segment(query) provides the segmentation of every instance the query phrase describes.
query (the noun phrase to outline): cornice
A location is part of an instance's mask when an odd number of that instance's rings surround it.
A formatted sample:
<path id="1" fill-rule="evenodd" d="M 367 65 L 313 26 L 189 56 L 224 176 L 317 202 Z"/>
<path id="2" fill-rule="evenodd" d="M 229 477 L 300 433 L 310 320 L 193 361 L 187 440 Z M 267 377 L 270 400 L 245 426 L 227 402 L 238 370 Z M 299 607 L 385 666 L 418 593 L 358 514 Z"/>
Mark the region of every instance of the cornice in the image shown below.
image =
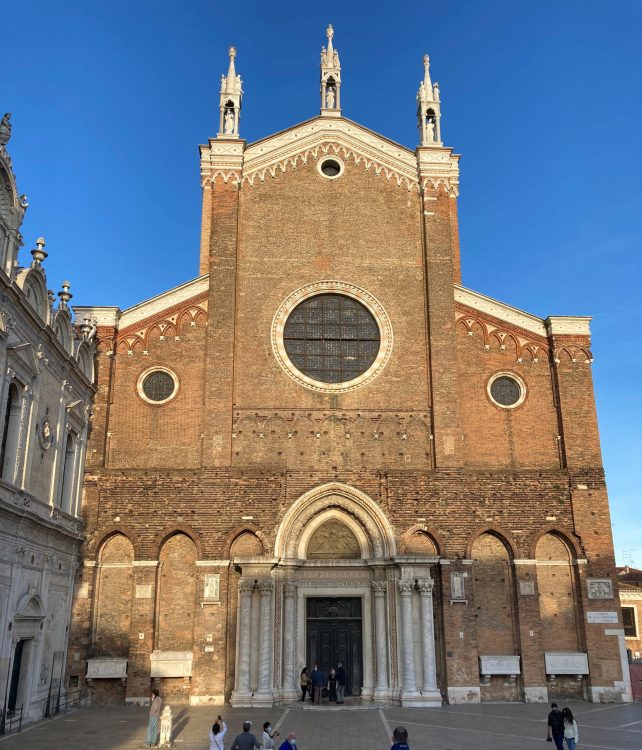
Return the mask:
<path id="1" fill-rule="evenodd" d="M 306 164 L 310 157 L 315 159 L 327 152 L 353 159 L 357 165 L 362 163 L 366 169 L 374 168 L 376 174 L 383 174 L 389 180 L 394 178 L 398 185 L 405 185 L 407 189 L 418 188 L 417 160 L 413 152 L 345 118 L 326 118 L 318 117 L 248 146 L 245 151 L 242 182 L 253 186 L 257 178 L 262 182 L 267 175 L 274 176 L 279 168 L 284 173 L 288 167 L 295 167 L 299 161 Z"/>
<path id="2" fill-rule="evenodd" d="M 459 285 L 454 284 L 454 295 L 456 307 L 464 312 L 468 309 L 481 314 L 496 323 L 509 324 L 518 329 L 524 336 L 531 338 L 534 334 L 545 344 L 547 339 L 545 323 L 542 319 L 506 304 Z"/>
<path id="3" fill-rule="evenodd" d="M 118 322 L 120 331 L 123 332 L 134 327 L 140 327 L 142 322 L 159 313 L 166 315 L 168 311 L 199 295 L 206 294 L 209 288 L 209 274 L 205 274 L 151 298 L 123 311 Z"/>

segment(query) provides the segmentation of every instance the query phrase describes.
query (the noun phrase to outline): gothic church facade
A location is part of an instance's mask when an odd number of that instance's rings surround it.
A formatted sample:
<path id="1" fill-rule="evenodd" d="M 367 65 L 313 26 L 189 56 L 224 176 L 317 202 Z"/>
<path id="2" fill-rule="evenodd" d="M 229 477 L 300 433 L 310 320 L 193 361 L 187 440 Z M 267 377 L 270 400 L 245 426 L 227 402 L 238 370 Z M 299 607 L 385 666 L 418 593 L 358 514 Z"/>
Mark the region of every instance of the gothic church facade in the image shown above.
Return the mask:
<path id="1" fill-rule="evenodd" d="M 330 27 L 321 58 L 321 114 L 250 145 L 239 136 L 243 90 L 233 50 L 221 83 L 219 133 L 200 148 L 203 198 L 199 277 L 132 308 L 76 308 L 77 314 L 97 319 L 97 390 L 84 486 L 85 540 L 84 573 L 76 588 L 68 663 L 68 678 L 89 684 L 94 702 L 142 702 L 155 684 L 170 701 L 265 706 L 296 699 L 302 667 L 347 665 L 350 699 L 422 706 L 497 700 L 543 701 L 562 694 L 599 702 L 630 700 L 623 632 L 616 599 L 614 559 L 592 384 L 588 317 L 536 317 L 462 286 L 457 221 L 459 158 L 442 140 L 440 87 L 431 81 L 427 57 L 417 99 L 420 144 L 412 151 L 342 116 L 340 63 Z"/>

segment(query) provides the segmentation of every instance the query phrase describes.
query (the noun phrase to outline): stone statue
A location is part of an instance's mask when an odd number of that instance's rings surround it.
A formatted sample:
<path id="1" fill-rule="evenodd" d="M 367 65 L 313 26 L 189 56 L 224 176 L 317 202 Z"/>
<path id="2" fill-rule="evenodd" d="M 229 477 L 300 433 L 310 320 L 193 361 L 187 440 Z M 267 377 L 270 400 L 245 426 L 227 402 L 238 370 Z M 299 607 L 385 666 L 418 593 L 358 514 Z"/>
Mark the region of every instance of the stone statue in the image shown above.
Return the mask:
<path id="1" fill-rule="evenodd" d="M 439 102 L 440 100 L 440 95 L 439 84 L 437 81 L 433 86 L 433 98 L 435 102 Z"/>
<path id="2" fill-rule="evenodd" d="M 12 126 L 10 121 L 11 117 L 11 113 L 5 113 L 0 123 L 0 145 L 5 146 L 10 139 L 11 135 L 11 130 Z"/>
<path id="3" fill-rule="evenodd" d="M 224 117 L 224 134 L 233 134 L 234 130 L 234 113 L 232 109 L 226 109 Z"/>
<path id="4" fill-rule="evenodd" d="M 335 94 L 334 87 L 328 87 L 326 94 L 326 109 L 335 109 L 335 101 L 336 99 Z"/>
<path id="5" fill-rule="evenodd" d="M 430 142 L 434 142 L 435 138 L 435 127 L 434 122 L 432 118 L 428 118 L 426 124 L 426 140 Z"/>

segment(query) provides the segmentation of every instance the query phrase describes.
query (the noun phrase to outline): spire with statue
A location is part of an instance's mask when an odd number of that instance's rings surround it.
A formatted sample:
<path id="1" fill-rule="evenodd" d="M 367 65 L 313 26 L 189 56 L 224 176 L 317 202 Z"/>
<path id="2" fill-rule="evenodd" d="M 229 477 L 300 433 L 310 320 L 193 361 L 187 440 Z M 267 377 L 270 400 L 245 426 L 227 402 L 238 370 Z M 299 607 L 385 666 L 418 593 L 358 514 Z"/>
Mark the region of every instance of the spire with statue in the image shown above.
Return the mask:
<path id="1" fill-rule="evenodd" d="M 235 64 L 236 51 L 235 47 L 229 47 L 229 66 L 227 76 L 221 75 L 220 104 L 220 117 L 218 138 L 239 138 L 239 124 L 242 99 L 242 83 L 240 75 L 236 75 Z"/>
<path id="2" fill-rule="evenodd" d="M 327 47 L 322 47 L 321 56 L 321 115 L 330 116 L 341 116 L 341 111 L 340 91 L 341 83 L 341 71 L 338 51 L 333 48 L 333 39 L 334 33 L 332 25 L 329 25 L 326 31 L 328 42 Z"/>
<path id="3" fill-rule="evenodd" d="M 424 55 L 424 79 L 421 81 L 417 95 L 417 105 L 418 125 L 420 133 L 420 146 L 441 145 L 440 114 L 440 96 L 438 83 L 432 84 L 430 74 L 430 60 L 428 55 Z"/>

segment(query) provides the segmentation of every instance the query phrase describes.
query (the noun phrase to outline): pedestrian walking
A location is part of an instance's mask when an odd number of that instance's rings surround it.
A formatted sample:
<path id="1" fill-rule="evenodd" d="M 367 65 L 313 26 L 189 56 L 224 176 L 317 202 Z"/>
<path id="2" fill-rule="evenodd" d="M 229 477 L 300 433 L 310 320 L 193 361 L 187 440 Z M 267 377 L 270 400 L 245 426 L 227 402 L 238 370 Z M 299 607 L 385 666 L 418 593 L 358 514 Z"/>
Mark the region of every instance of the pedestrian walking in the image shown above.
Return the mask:
<path id="1" fill-rule="evenodd" d="M 557 703 L 551 703 L 551 710 L 548 715 L 548 720 L 547 741 L 554 741 L 557 750 L 563 750 L 564 738 L 564 721 L 562 713 L 558 708 Z"/>
<path id="2" fill-rule="evenodd" d="M 251 721 L 245 721 L 242 726 L 243 732 L 236 737 L 231 745 L 230 750 L 251 750 L 255 749 L 260 750 L 261 746 L 254 734 L 250 732 L 252 724 Z"/>
<path id="3" fill-rule="evenodd" d="M 331 668 L 328 678 L 327 687 L 329 699 L 330 703 L 337 703 L 337 681 L 335 669 Z"/>
<path id="4" fill-rule="evenodd" d="M 310 679 L 307 667 L 304 667 L 301 673 L 300 678 L 300 683 L 302 694 L 301 698 L 301 702 L 305 702 L 306 693 L 310 687 Z M 312 691 L 310 691 L 310 697 L 312 701 L 313 699 Z"/>
<path id="5" fill-rule="evenodd" d="M 566 707 L 562 709 L 562 713 L 564 724 L 564 738 L 565 738 L 568 750 L 575 750 L 576 745 L 579 741 L 579 734 L 577 724 L 570 709 Z"/>
<path id="6" fill-rule="evenodd" d="M 323 673 L 315 663 L 315 665 L 311 673 L 312 689 L 312 699 L 315 704 L 320 704 L 322 695 L 323 688 L 325 687 L 325 681 Z"/>
<path id="7" fill-rule="evenodd" d="M 391 750 L 409 750 L 408 741 L 408 733 L 407 729 L 403 726 L 397 726 L 393 732 L 392 740 L 393 744 Z"/>
<path id="8" fill-rule="evenodd" d="M 347 680 L 347 672 L 340 661 L 337 666 L 336 677 L 337 675 L 337 704 L 344 704 L 344 696 Z"/>
<path id="9" fill-rule="evenodd" d="M 148 723 L 145 746 L 152 747 L 156 746 L 158 743 L 158 722 L 161 714 L 162 702 L 158 689 L 153 689 L 152 692 L 149 713 Z"/>
<path id="10" fill-rule="evenodd" d="M 280 745 L 279 750 L 297 750 L 296 732 L 290 732 L 287 736 L 285 741 Z"/>
<path id="11" fill-rule="evenodd" d="M 227 731 L 227 727 L 220 714 L 218 715 L 217 720 L 213 725 L 209 733 L 210 745 L 210 750 L 224 750 L 224 738 Z"/>
<path id="12" fill-rule="evenodd" d="M 279 737 L 279 731 L 273 731 L 272 727 L 271 722 L 268 721 L 263 724 L 263 746 L 264 750 L 274 750 L 275 746 L 275 739 Z"/>

